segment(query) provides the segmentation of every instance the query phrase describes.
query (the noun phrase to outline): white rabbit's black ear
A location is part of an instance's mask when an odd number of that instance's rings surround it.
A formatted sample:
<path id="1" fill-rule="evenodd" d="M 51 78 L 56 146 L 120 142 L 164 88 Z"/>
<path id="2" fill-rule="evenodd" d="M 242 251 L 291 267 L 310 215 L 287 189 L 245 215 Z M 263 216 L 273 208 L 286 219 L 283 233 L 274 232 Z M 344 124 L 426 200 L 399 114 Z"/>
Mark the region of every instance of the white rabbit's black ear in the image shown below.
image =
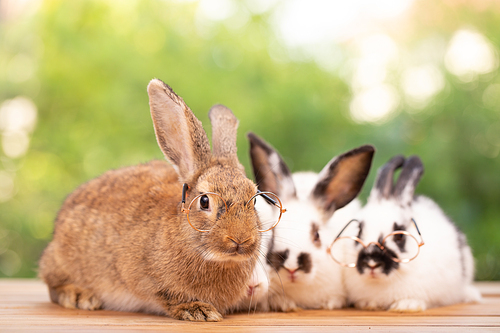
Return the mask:
<path id="1" fill-rule="evenodd" d="M 276 150 L 263 140 L 253 133 L 249 132 L 247 136 L 250 142 L 250 154 L 255 180 L 260 191 L 269 191 L 274 193 L 281 197 L 281 199 L 296 197 L 296 192 L 289 168 Z"/>
<path id="2" fill-rule="evenodd" d="M 209 116 L 212 126 L 212 141 L 213 155 L 220 158 L 226 158 L 234 162 L 239 164 L 237 156 L 236 137 L 237 139 L 237 130 L 239 122 L 230 109 L 222 105 L 214 105 L 209 112 Z"/>
<path id="3" fill-rule="evenodd" d="M 371 191 L 369 200 L 373 200 L 388 199 L 393 196 L 393 189 L 394 187 L 393 182 L 394 172 L 404 164 L 405 158 L 401 155 L 397 155 L 392 158 L 385 164 L 381 167 L 378 170 L 376 178 L 375 183 Z"/>
<path id="4" fill-rule="evenodd" d="M 394 197 L 399 200 L 402 204 L 406 205 L 410 205 L 413 200 L 414 192 L 417 185 L 424 171 L 423 163 L 418 156 L 412 156 L 407 158 L 404 164 L 394 189 Z"/>
<path id="5" fill-rule="evenodd" d="M 312 198 L 317 202 L 319 206 L 325 213 L 325 218 L 329 218 L 334 211 L 343 207 L 355 198 L 359 193 L 369 173 L 375 149 L 372 145 L 365 145 L 349 151 L 332 159 L 323 169 L 319 175 L 319 179 L 312 192 Z"/>
<path id="6" fill-rule="evenodd" d="M 157 140 L 160 147 L 167 160 L 172 163 L 180 177 L 181 181 L 185 181 L 209 163 L 211 156 L 210 147 L 207 136 L 200 121 L 195 117 L 193 113 L 180 97 L 176 95 L 170 87 L 159 79 L 152 79 L 147 87 L 149 98 L 151 115 L 153 120 L 154 127 Z"/>

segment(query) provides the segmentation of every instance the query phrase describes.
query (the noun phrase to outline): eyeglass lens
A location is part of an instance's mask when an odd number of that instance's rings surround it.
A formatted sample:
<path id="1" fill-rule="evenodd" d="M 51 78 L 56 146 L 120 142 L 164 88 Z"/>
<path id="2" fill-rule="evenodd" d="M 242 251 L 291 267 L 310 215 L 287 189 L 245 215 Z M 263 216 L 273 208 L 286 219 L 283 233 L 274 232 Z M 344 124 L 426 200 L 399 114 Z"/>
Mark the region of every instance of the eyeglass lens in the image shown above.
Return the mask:
<path id="1" fill-rule="evenodd" d="M 261 224 L 258 230 L 264 232 L 272 229 L 277 225 L 283 212 L 280 200 L 277 196 L 269 192 L 259 192 L 246 204 L 246 208 L 251 209 L 255 208 Z M 196 230 L 202 232 L 208 232 L 214 225 L 198 225 L 197 221 L 202 219 L 196 219 L 196 215 L 203 211 L 208 213 L 219 211 L 222 207 L 224 214 L 227 210 L 227 205 L 220 195 L 208 192 L 199 195 L 191 201 L 186 212 L 189 224 Z M 186 189 L 183 187 L 183 202 L 185 199 L 186 193 Z"/>
<path id="2" fill-rule="evenodd" d="M 277 196 L 271 193 L 267 192 L 266 193 L 258 192 L 256 196 L 247 204 L 250 206 L 256 207 L 255 208 L 261 223 L 261 227 L 259 229 L 261 232 L 269 230 L 275 227 L 278 223 L 281 217 L 282 209 L 280 201 Z"/>

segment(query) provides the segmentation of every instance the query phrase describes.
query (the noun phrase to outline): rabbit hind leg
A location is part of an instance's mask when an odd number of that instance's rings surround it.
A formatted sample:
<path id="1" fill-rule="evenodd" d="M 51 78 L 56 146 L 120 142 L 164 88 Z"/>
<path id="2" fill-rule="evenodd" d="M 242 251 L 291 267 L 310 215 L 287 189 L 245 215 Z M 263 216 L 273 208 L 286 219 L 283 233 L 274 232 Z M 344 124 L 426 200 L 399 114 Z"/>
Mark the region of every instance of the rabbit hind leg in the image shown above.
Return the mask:
<path id="1" fill-rule="evenodd" d="M 69 284 L 54 288 L 49 287 L 49 292 L 52 302 L 56 303 L 66 308 L 72 309 L 93 310 L 97 310 L 102 308 L 102 303 L 91 291 L 84 289 L 78 287 L 72 284 Z"/>

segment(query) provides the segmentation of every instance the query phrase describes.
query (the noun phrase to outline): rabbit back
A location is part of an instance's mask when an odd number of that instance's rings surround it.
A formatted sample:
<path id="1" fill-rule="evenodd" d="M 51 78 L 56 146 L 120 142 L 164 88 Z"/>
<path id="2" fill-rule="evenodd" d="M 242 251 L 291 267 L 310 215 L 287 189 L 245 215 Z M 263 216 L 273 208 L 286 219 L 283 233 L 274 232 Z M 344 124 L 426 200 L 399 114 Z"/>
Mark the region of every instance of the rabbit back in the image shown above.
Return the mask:
<path id="1" fill-rule="evenodd" d="M 142 165 L 110 171 L 80 187 L 68 196 L 56 219 L 53 240 L 45 250 L 40 262 L 40 276 L 50 286 L 58 286 L 70 283 L 92 289 L 103 302 L 103 307 L 115 310 L 134 311 L 141 309 L 148 312 L 159 312 L 161 307 L 149 298 L 146 289 L 143 295 L 134 295 L 130 290 L 138 290 L 136 282 L 143 279 L 145 272 L 154 276 L 152 260 L 147 258 L 154 258 L 155 238 L 159 236 L 156 231 L 166 227 L 164 223 L 169 216 L 175 216 L 181 191 L 181 187 L 177 180 L 177 173 L 167 162 L 154 161 Z M 169 219 L 167 228 L 174 230 L 182 227 L 179 219 Z M 143 257 L 147 260 L 135 260 Z M 170 271 L 176 267 L 167 267 Z"/>

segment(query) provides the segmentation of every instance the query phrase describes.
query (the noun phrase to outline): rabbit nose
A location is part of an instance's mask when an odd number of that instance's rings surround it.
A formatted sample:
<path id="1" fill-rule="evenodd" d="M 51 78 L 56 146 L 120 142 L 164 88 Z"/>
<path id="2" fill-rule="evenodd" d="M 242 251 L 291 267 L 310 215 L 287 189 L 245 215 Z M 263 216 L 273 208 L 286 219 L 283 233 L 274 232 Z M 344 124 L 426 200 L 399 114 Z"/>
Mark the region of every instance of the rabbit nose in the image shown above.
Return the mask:
<path id="1" fill-rule="evenodd" d="M 250 296 L 254 295 L 256 291 L 256 289 L 261 285 L 259 284 L 252 286 L 248 286 L 247 295 Z"/>
<path id="2" fill-rule="evenodd" d="M 235 252 L 239 252 L 243 244 L 249 242 L 250 240 L 250 238 L 247 239 L 243 241 L 240 241 L 232 237 L 228 236 L 226 236 L 227 239 L 231 241 L 234 245 L 233 251 Z"/>
<path id="3" fill-rule="evenodd" d="M 297 276 L 295 274 L 298 270 L 298 268 L 292 269 L 290 269 L 286 267 L 283 268 L 289 273 L 289 278 L 292 283 L 296 281 L 297 280 Z"/>

